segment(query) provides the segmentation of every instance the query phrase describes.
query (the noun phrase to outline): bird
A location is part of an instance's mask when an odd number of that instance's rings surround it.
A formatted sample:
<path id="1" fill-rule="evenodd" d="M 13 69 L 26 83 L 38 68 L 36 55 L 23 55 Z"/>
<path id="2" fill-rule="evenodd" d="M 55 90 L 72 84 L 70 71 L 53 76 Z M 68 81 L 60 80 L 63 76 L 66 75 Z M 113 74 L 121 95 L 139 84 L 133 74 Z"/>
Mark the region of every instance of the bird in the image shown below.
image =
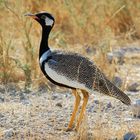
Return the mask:
<path id="1" fill-rule="evenodd" d="M 80 90 L 83 96 L 83 102 L 75 127 L 76 130 L 78 130 L 82 121 L 84 117 L 86 108 L 90 94 L 95 92 L 96 91 L 108 96 L 111 96 L 119 100 L 126 105 L 131 105 L 131 101 L 129 97 L 120 89 L 114 85 L 96 65 L 95 63 L 88 58 L 77 53 L 73 52 L 58 50 L 52 51 L 49 46 L 48 42 L 49 38 L 49 35 L 54 25 L 55 21 L 55 19 L 51 13 L 44 11 L 39 12 L 34 14 L 30 13 L 26 14 L 26 16 L 31 17 L 35 20 L 40 24 L 42 29 L 42 33 L 39 51 L 39 63 L 41 70 L 47 79 L 51 81 L 53 84 L 71 89 L 72 93 L 75 97 L 75 99 L 74 108 L 67 127 L 66 131 L 70 131 L 73 130 L 74 122 L 77 114 L 81 99 L 80 93 L 78 91 Z"/>

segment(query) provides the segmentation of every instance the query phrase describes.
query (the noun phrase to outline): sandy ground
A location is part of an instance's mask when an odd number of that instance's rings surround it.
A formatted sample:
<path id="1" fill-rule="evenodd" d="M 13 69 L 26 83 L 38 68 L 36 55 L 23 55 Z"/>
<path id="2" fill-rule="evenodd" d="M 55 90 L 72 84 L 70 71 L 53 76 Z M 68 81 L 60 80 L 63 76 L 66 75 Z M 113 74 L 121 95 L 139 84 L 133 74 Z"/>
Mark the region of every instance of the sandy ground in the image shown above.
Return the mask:
<path id="1" fill-rule="evenodd" d="M 110 97 L 104 96 L 94 97 L 94 95 L 90 95 L 89 101 L 88 103 L 85 117 L 80 129 L 78 132 L 73 131 L 69 132 L 65 132 L 65 128 L 66 128 L 70 118 L 73 108 L 74 101 L 74 97 L 70 91 L 58 93 L 59 92 L 53 92 L 51 93 L 45 90 L 39 91 L 32 91 L 28 93 L 21 91 L 16 91 L 15 88 L 5 91 L 1 86 L 0 109 L 0 133 L 1 139 L 33 139 L 56 139 L 54 140 L 61 139 L 79 139 L 79 137 L 86 139 L 94 139 L 94 137 L 108 138 L 112 138 L 121 137 L 124 133 L 129 132 L 135 132 L 137 133 L 140 127 L 140 118 L 133 118 L 131 107 L 125 106 L 119 101 Z M 140 99 L 140 92 L 126 92 L 133 102 L 137 99 Z"/>

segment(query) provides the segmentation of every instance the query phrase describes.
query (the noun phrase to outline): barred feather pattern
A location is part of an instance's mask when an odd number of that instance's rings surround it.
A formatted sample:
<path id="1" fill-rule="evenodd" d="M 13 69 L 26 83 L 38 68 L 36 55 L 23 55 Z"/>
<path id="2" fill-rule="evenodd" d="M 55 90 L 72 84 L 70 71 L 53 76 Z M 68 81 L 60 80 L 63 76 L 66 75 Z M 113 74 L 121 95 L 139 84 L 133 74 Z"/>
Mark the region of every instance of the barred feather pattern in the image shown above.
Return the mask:
<path id="1" fill-rule="evenodd" d="M 130 105 L 131 102 L 128 96 L 122 91 L 107 79 L 105 75 L 99 70 L 96 65 L 87 58 L 75 53 L 71 53 L 55 51 L 51 53 L 51 58 L 46 62 L 50 69 L 54 70 L 56 73 L 65 77 L 71 81 L 76 81 L 76 82 L 81 84 L 84 85 L 84 90 L 92 91 L 95 90 L 109 96 L 115 97 L 116 98 L 123 102 L 124 104 L 129 105 Z M 65 84 L 62 80 L 61 83 L 62 84 L 66 85 Z M 78 88 L 76 86 L 76 84 L 74 88 Z M 67 86 L 69 86 L 68 84 Z M 46 72 L 47 74 L 47 71 Z"/>
<path id="2" fill-rule="evenodd" d="M 122 102 L 127 105 L 130 105 L 131 103 L 131 101 L 129 97 L 122 91 L 111 82 L 107 79 L 105 75 L 98 69 L 97 71 L 96 78 L 96 79 L 93 84 L 95 90 L 96 90 L 104 94 L 114 97 L 118 99 Z"/>

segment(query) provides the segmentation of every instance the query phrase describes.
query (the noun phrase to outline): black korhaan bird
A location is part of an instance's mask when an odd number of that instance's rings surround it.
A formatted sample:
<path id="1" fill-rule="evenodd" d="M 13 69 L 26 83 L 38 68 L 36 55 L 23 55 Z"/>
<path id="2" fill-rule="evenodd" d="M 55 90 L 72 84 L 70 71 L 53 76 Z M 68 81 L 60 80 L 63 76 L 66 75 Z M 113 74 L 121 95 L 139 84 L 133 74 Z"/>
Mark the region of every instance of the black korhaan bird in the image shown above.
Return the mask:
<path id="1" fill-rule="evenodd" d="M 40 45 L 39 56 L 40 67 L 45 76 L 54 84 L 66 87 L 71 88 L 74 95 L 76 99 L 74 109 L 67 130 L 71 130 L 73 126 L 73 123 L 77 113 L 81 98 L 79 94 L 76 90 L 76 89 L 80 89 L 83 95 L 83 102 L 81 110 L 79 117 L 77 121 L 76 129 L 78 129 L 84 114 L 88 100 L 89 96 L 89 93 L 93 93 L 94 90 L 98 91 L 106 95 L 114 97 L 118 99 L 124 103 L 124 104 L 129 105 L 131 104 L 131 101 L 127 95 L 107 79 L 105 75 L 101 72 L 95 64 L 87 58 L 75 53 L 66 52 L 60 51 L 51 51 L 48 44 L 48 40 L 49 34 L 51 30 L 54 25 L 55 20 L 53 16 L 49 13 L 45 12 L 39 12 L 41 13 L 31 14 L 26 14 L 26 15 L 31 17 L 37 21 L 41 25 L 42 29 L 42 37 Z"/>

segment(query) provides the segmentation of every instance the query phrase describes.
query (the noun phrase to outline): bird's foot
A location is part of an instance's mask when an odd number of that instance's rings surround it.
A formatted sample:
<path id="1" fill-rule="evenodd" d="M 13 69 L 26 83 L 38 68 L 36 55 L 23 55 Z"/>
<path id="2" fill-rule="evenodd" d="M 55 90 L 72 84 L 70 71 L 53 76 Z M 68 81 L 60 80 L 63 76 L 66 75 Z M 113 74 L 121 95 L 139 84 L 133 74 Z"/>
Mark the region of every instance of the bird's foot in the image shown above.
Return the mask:
<path id="1" fill-rule="evenodd" d="M 68 132 L 73 131 L 78 132 L 79 128 L 79 127 L 76 126 L 76 127 L 69 128 L 69 127 L 64 131 Z"/>
<path id="2" fill-rule="evenodd" d="M 74 126 L 69 126 L 64 130 L 67 132 L 74 130 Z"/>
<path id="3" fill-rule="evenodd" d="M 81 126 L 81 123 L 78 122 L 75 127 L 74 129 L 77 133 L 78 132 Z"/>
<path id="4" fill-rule="evenodd" d="M 76 126 L 74 129 L 77 133 L 79 129 L 80 128 Z"/>
<path id="5" fill-rule="evenodd" d="M 73 130 L 73 128 L 66 128 L 65 131 L 68 132 Z"/>

